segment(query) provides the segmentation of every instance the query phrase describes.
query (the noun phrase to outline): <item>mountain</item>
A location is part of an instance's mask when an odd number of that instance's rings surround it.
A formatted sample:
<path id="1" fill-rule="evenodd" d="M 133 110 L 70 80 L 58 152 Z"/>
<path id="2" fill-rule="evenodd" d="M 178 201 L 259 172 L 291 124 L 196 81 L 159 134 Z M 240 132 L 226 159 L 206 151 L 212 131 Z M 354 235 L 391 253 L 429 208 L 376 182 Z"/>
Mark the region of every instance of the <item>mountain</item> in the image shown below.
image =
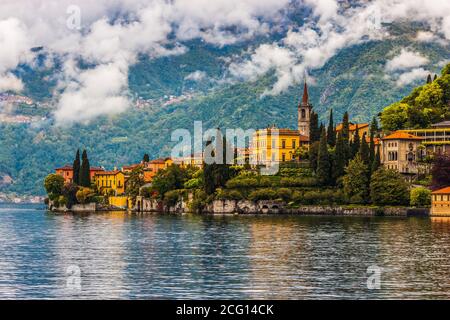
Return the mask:
<path id="1" fill-rule="evenodd" d="M 275 75 L 270 73 L 250 82 L 226 82 L 229 61 L 231 56 L 242 55 L 259 44 L 273 41 L 278 35 L 272 35 L 229 46 L 215 47 L 196 40 L 185 44 L 189 49 L 185 54 L 154 59 L 142 55 L 138 63 L 130 69 L 129 78 L 130 97 L 139 103 L 120 115 L 99 118 L 87 125 L 77 124 L 70 127 L 55 126 L 51 119 L 52 107 L 51 100 L 60 66 L 57 62 L 50 70 L 45 68 L 22 66 L 15 72 L 25 83 L 24 95 L 34 100 L 34 104 L 18 103 L 14 109 L 8 111 L 10 115 L 25 115 L 34 119 L 47 119 L 25 123 L 0 121 L 0 192 L 24 194 L 43 194 L 42 179 L 57 166 L 71 163 L 77 148 L 87 148 L 91 164 L 110 168 L 140 161 L 144 153 L 149 153 L 152 158 L 169 155 L 173 144 L 170 140 L 171 132 L 181 127 L 192 131 L 194 119 L 203 121 L 203 128 L 258 128 L 274 123 L 281 127 L 295 128 L 297 120 L 296 106 L 300 98 L 301 86 L 293 86 L 287 92 L 274 96 L 262 95 L 276 80 Z M 310 99 L 321 120 L 327 122 L 329 109 L 334 109 L 335 121 L 339 122 L 344 112 L 349 111 L 352 121 L 368 121 L 385 107 L 405 97 L 417 83 L 412 83 L 402 87 L 396 86 L 395 81 L 386 77 L 385 62 L 403 47 L 428 56 L 429 62 L 427 68 L 437 74 L 441 68 L 440 62 L 450 59 L 449 45 L 414 41 L 417 26 L 406 24 L 397 24 L 390 27 L 390 31 L 397 36 L 385 40 L 366 42 L 341 50 L 320 69 L 311 71 Z"/>

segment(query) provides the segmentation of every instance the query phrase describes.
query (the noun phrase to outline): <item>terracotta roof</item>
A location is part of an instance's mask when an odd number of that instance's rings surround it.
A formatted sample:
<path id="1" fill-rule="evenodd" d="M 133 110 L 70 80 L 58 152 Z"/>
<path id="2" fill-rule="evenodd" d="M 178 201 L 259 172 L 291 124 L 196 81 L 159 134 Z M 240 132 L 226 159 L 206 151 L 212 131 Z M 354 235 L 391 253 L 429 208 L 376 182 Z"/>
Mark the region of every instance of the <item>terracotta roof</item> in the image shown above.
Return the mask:
<path id="1" fill-rule="evenodd" d="M 398 131 L 397 131 L 395 132 L 382 138 L 382 140 L 423 140 L 423 138 L 404 132 Z"/>
<path id="2" fill-rule="evenodd" d="M 69 170 L 73 170 L 73 166 L 71 165 L 65 165 L 65 166 L 58 168 L 54 169 L 57 170 L 63 170 L 67 171 Z M 92 167 L 91 166 L 90 171 L 103 171 L 105 170 L 101 167 Z"/>
<path id="3" fill-rule="evenodd" d="M 124 166 L 121 168 L 125 170 L 129 169 L 133 169 L 138 167 L 142 165 L 141 163 L 137 164 L 134 164 L 126 166 Z"/>
<path id="4" fill-rule="evenodd" d="M 100 173 L 96 174 L 97 175 L 117 175 L 117 174 L 122 172 L 118 170 L 117 170 L 113 171 L 104 171 Z"/>
<path id="5" fill-rule="evenodd" d="M 376 137 L 374 137 L 374 143 L 375 145 L 379 145 L 381 141 L 381 139 Z M 370 144 L 370 137 L 366 137 L 366 142 Z"/>
<path id="6" fill-rule="evenodd" d="M 165 164 L 165 162 L 166 160 L 162 158 L 158 158 L 160 159 L 155 159 L 150 161 L 149 163 L 152 164 Z"/>
<path id="7" fill-rule="evenodd" d="M 359 124 L 349 123 L 349 132 L 354 131 L 358 128 L 359 129 L 365 128 L 369 126 L 369 123 L 361 123 Z M 343 124 L 341 123 L 337 125 L 336 130 L 337 131 L 339 132 L 340 131 L 343 129 Z"/>
<path id="8" fill-rule="evenodd" d="M 450 194 L 450 186 L 443 188 L 435 191 L 431 193 L 434 194 Z"/>

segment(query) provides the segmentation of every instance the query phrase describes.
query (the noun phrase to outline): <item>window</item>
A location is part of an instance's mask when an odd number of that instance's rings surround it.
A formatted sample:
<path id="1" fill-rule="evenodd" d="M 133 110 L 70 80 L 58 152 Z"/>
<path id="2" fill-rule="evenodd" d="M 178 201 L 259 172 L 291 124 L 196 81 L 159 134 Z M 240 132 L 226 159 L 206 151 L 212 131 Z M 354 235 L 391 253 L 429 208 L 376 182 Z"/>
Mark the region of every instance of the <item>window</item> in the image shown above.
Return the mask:
<path id="1" fill-rule="evenodd" d="M 282 157 L 282 162 L 285 162 L 286 160 L 286 156 L 283 152 Z"/>
<path id="2" fill-rule="evenodd" d="M 301 118 L 304 119 L 306 118 L 306 114 L 305 109 L 301 109 Z"/>
<path id="3" fill-rule="evenodd" d="M 286 147 L 286 140 L 282 140 L 282 148 L 285 149 Z"/>
<path id="4" fill-rule="evenodd" d="M 292 140 L 292 148 L 295 149 L 296 147 L 296 140 Z"/>
<path id="5" fill-rule="evenodd" d="M 272 148 L 276 148 L 276 139 L 272 139 Z"/>

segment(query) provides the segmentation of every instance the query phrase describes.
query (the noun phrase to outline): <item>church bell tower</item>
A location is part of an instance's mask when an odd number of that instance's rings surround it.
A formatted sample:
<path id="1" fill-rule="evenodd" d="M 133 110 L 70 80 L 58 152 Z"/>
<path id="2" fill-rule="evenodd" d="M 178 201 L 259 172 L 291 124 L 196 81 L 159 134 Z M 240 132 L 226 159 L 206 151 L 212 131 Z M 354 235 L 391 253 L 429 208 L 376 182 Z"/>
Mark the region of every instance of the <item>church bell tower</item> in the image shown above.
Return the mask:
<path id="1" fill-rule="evenodd" d="M 312 109 L 313 106 L 309 104 L 308 88 L 307 85 L 306 80 L 305 78 L 304 86 L 303 95 L 301 103 L 299 103 L 298 108 L 298 129 L 301 135 L 303 135 L 309 137 L 310 125 L 310 117 Z"/>

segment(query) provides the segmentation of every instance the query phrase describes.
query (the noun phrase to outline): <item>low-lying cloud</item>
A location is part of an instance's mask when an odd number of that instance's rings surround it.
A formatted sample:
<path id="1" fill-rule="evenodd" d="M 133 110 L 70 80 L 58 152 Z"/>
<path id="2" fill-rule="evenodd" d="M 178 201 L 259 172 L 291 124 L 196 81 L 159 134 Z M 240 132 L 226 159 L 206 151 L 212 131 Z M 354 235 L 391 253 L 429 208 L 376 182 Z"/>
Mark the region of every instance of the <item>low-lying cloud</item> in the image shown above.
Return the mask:
<path id="1" fill-rule="evenodd" d="M 55 118 L 58 124 L 69 124 L 75 122 L 87 122 L 98 116 L 121 113 L 129 107 L 128 78 L 129 67 L 135 63 L 139 54 L 145 54 L 153 58 L 186 53 L 187 49 L 182 42 L 199 38 L 213 45 L 221 47 L 269 33 L 273 26 L 279 26 L 289 21 L 286 17 L 292 2 L 312 8 L 312 16 L 301 25 L 291 25 L 280 41 L 262 44 L 252 50 L 248 58 L 239 57 L 230 63 L 229 69 L 232 79 L 251 81 L 272 71 L 277 79 L 273 87 L 267 89 L 266 94 L 278 94 L 301 80 L 307 70 L 320 68 L 332 57 L 343 48 L 366 41 L 389 37 L 382 24 L 398 20 L 426 21 L 432 29 L 417 34 L 417 41 L 450 41 L 450 2 L 438 0 L 411 0 L 407 1 L 387 0 L 361 1 L 360 6 L 344 9 L 341 0 L 162 0 L 62 0 L 57 1 L 21 0 L 3 0 L 0 6 L 0 91 L 23 89 L 23 83 L 12 72 L 21 62 L 32 63 L 33 57 L 29 49 L 35 46 L 44 46 L 49 55 L 62 59 L 63 71 L 59 76 L 55 97 Z M 410 55 L 413 59 L 406 59 L 410 51 L 405 51 L 404 56 L 388 63 L 387 72 L 397 74 L 397 83 L 407 83 L 411 79 L 418 78 L 427 58 Z M 188 76 L 191 80 L 198 81 L 206 75 L 199 72 Z M 78 67 L 80 60 L 91 67 L 86 69 Z"/>

